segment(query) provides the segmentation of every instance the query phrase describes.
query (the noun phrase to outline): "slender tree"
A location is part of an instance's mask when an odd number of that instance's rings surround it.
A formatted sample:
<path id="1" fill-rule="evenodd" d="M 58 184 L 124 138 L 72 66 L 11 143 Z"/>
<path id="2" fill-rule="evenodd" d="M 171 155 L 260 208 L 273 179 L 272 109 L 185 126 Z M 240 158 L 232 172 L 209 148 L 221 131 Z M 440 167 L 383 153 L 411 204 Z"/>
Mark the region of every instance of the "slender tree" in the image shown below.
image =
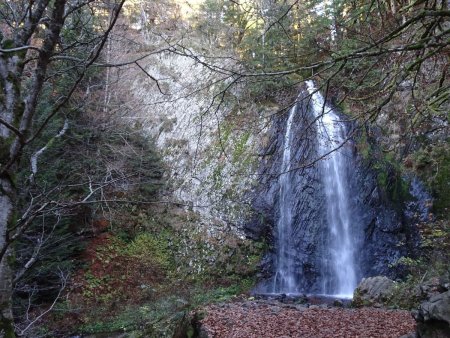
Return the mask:
<path id="1" fill-rule="evenodd" d="M 118 17 L 125 0 L 103 2 L 90 0 L 45 0 L 13 1 L 7 0 L 0 5 L 0 188 L 0 335 L 7 337 L 14 337 L 13 316 L 11 307 L 12 285 L 12 277 L 10 262 L 13 256 L 12 243 L 19 238 L 36 217 L 51 201 L 38 205 L 31 204 L 24 215 L 19 215 L 17 204 L 17 188 L 16 175 L 25 150 L 49 124 L 52 119 L 65 108 L 78 88 L 89 69 L 98 60 Z M 44 88 L 51 85 L 55 78 L 67 77 L 71 73 L 69 83 L 49 105 L 45 116 L 41 116 L 37 119 L 37 107 L 41 102 Z M 66 39 L 71 29 L 73 34 L 78 34 L 75 38 Z M 85 29 L 88 25 L 94 29 Z M 34 125 L 38 119 L 40 124 Z"/>

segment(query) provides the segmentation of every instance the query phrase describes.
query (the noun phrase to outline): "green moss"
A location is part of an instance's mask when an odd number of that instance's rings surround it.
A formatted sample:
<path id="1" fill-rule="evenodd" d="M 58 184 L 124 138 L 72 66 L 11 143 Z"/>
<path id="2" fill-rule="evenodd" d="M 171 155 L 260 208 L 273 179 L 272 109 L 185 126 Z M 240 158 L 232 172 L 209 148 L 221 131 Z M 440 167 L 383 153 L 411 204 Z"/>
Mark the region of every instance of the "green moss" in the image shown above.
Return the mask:
<path id="1" fill-rule="evenodd" d="M 388 176 L 387 172 L 379 172 L 377 175 L 377 179 L 378 185 L 385 188 L 386 189 L 388 185 Z"/>
<path id="2" fill-rule="evenodd" d="M 419 175 L 423 182 L 425 182 L 428 187 L 431 191 L 434 199 L 433 210 L 436 214 L 448 217 L 450 214 L 450 194 L 448 193 L 450 190 L 450 147 L 448 141 L 440 144 L 428 146 L 417 151 L 411 158 L 413 168 Z"/>
<path id="3" fill-rule="evenodd" d="M 447 153 L 446 156 L 439 161 L 439 167 L 432 181 L 432 190 L 435 196 L 435 200 L 433 208 L 436 213 L 450 215 L 450 157 Z"/>
<path id="4" fill-rule="evenodd" d="M 377 183 L 387 200 L 391 202 L 396 208 L 402 208 L 404 202 L 411 199 L 411 196 L 409 192 L 410 188 L 410 182 L 406 178 L 402 177 L 402 172 L 398 165 L 394 165 L 394 160 L 386 157 L 372 164 L 372 168 L 377 172 Z"/>
<path id="5" fill-rule="evenodd" d="M 233 125 L 230 123 L 225 123 L 225 124 L 221 126 L 221 140 L 220 140 L 223 145 L 225 145 L 228 143 L 229 139 L 232 134 L 233 129 Z"/>
<path id="6" fill-rule="evenodd" d="M 215 189 L 221 189 L 223 186 L 223 176 L 222 171 L 224 167 L 224 165 L 222 164 L 218 164 L 214 169 L 213 173 L 212 174 L 212 179 Z"/>
<path id="7" fill-rule="evenodd" d="M 396 157 L 395 153 L 391 151 L 387 152 L 376 146 L 376 141 L 365 128 L 361 128 L 356 145 L 359 153 L 366 162 L 376 174 L 377 184 L 381 191 L 383 196 L 397 208 L 400 209 L 403 207 L 403 203 L 411 198 L 409 191 L 410 186 L 410 182 L 403 177 L 404 169 Z"/>
<path id="8" fill-rule="evenodd" d="M 359 153 L 362 156 L 365 161 L 369 160 L 372 152 L 371 146 L 369 142 L 366 130 L 362 128 L 358 138 L 357 139 L 356 145 Z M 346 114 L 350 117 L 352 115 Z"/>
<path id="9" fill-rule="evenodd" d="M 241 136 L 237 141 L 234 146 L 234 150 L 232 155 L 232 159 L 233 163 L 235 163 L 240 160 L 246 149 L 246 144 L 250 137 L 250 132 L 246 132 L 241 135 Z"/>
<path id="10" fill-rule="evenodd" d="M 400 176 L 400 174 L 397 170 L 394 176 L 393 176 L 389 185 L 388 186 L 389 199 L 395 203 L 400 204 L 412 198 L 409 192 L 409 182 Z"/>

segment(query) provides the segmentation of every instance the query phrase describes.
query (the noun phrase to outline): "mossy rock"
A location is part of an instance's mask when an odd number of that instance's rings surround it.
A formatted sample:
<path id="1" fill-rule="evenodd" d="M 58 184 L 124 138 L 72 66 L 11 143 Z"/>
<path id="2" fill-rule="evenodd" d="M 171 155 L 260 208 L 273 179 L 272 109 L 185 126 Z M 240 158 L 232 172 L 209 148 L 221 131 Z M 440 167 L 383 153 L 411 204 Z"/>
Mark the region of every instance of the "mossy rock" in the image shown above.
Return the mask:
<path id="1" fill-rule="evenodd" d="M 384 276 L 377 276 L 363 279 L 356 289 L 354 295 L 352 305 L 357 307 L 364 306 L 381 306 L 386 303 L 393 295 L 396 283 L 388 278 Z"/>
<path id="2" fill-rule="evenodd" d="M 408 159 L 409 164 L 419 175 L 423 182 L 425 182 L 431 191 L 434 199 L 433 206 L 433 211 L 437 214 L 447 217 L 450 215 L 450 194 L 448 193 L 450 190 L 450 148 L 448 141 L 442 144 L 427 147 L 419 150 Z"/>

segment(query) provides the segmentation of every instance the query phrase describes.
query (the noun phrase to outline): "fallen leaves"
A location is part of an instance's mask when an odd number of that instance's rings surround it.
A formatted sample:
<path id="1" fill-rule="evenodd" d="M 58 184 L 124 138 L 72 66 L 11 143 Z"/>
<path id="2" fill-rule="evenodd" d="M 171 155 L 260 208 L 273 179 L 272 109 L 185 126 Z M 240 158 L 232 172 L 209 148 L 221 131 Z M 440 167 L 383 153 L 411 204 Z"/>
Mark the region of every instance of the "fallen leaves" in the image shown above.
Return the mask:
<path id="1" fill-rule="evenodd" d="M 201 322 L 202 330 L 208 333 L 208 337 L 215 338 L 231 338 L 292 337 L 337 338 L 341 337 L 362 338 L 372 337 L 381 338 L 396 338 L 414 331 L 415 327 L 415 322 L 408 311 L 370 308 L 353 309 L 322 306 L 314 306 L 275 304 L 262 301 L 243 301 L 211 306 L 205 308 L 207 315 Z"/>

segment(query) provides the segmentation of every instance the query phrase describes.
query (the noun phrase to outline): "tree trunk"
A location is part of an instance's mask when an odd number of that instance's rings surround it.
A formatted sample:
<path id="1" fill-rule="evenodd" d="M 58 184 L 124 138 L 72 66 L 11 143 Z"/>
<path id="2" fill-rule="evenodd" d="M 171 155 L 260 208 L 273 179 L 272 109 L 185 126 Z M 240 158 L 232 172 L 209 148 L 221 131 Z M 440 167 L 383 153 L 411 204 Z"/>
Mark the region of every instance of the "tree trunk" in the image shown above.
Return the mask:
<path id="1" fill-rule="evenodd" d="M 12 279 L 10 263 L 11 263 L 10 249 L 6 249 L 5 254 L 0 259 L 0 337 L 15 337 L 14 333 L 12 309 L 11 298 L 12 300 Z M 11 180 L 7 177 L 2 177 L 0 180 L 0 251 L 8 245 L 7 240 L 7 231 L 13 220 L 14 210 L 14 200 L 15 192 Z"/>
<path id="2" fill-rule="evenodd" d="M 14 73 L 20 73 L 22 69 L 16 56 L 6 56 L 2 55 L 0 59 L 0 86 L 3 90 L 0 94 L 0 117 L 2 121 L 0 124 L 0 234 L 0 337 L 15 337 L 14 332 L 12 309 L 12 273 L 10 265 L 11 264 L 12 252 L 8 247 L 8 230 L 11 226 L 14 220 L 16 191 L 8 170 L 4 170 L 5 166 L 10 162 L 11 145 L 14 139 L 12 131 L 8 126 L 12 125 L 14 114 L 17 108 L 20 95 L 18 93 L 18 79 L 14 77 Z"/>
<path id="3" fill-rule="evenodd" d="M 12 307 L 12 295 L 13 291 L 12 270 L 13 248 L 9 245 L 17 239 L 30 223 L 25 222 L 17 230 L 16 217 L 18 212 L 17 199 L 17 187 L 15 180 L 23 154 L 23 147 L 28 146 L 33 140 L 46 126 L 48 121 L 67 103 L 85 74 L 86 70 L 97 60 L 117 19 L 125 0 L 121 0 L 114 5 L 107 30 L 99 34 L 100 42 L 96 41 L 91 54 L 87 58 L 83 68 L 83 73 L 79 75 L 61 103 L 53 105 L 52 112 L 47 116 L 45 122 L 36 131 L 36 135 L 32 136 L 34 118 L 43 87 L 48 78 L 48 70 L 55 52 L 55 47 L 61 39 L 61 33 L 66 19 L 72 12 L 72 4 L 67 0 L 37 0 L 31 1 L 25 12 L 16 16 L 22 17 L 23 23 L 16 30 L 12 30 L 10 36 L 0 38 L 0 106 L 0 338 L 6 338 L 15 337 Z M 33 75 L 26 78 L 22 75 L 26 64 L 28 72 Z M 37 27 L 45 16 L 45 23 L 38 34 Z M 78 9 L 89 6 L 93 1 L 86 1 Z M 33 46 L 33 37 L 41 42 Z M 15 17 L 11 19 L 11 26 L 17 23 Z M 66 130 L 64 126 L 62 133 Z"/>

